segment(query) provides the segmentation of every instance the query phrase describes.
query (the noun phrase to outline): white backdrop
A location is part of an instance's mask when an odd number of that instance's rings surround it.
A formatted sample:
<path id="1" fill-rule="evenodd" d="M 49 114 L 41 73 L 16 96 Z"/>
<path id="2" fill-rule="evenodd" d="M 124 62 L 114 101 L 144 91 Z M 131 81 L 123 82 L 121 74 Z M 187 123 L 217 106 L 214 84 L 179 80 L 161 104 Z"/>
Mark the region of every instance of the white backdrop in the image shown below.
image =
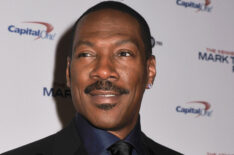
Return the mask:
<path id="1" fill-rule="evenodd" d="M 234 43 L 234 1 L 230 0 L 152 0 L 121 0 L 131 6 L 145 17 L 157 42 L 153 51 L 157 59 L 157 75 L 153 88 L 146 91 L 142 104 L 141 119 L 143 131 L 155 141 L 187 155 L 234 155 Z M 0 25 L 0 69 L 1 73 L 0 82 L 0 95 L 1 99 L 0 106 L 0 153 L 42 138 L 54 133 L 61 129 L 68 121 L 72 117 L 73 111 L 65 85 L 65 75 L 64 71 L 70 33 L 69 29 L 76 19 L 87 9 L 102 0 L 87 1 L 83 0 L 58 1 L 54 0 L 42 0 L 38 1 L 24 0 L 0 0 L 0 14 L 1 18 Z M 52 98 L 51 88 L 54 93 Z"/>

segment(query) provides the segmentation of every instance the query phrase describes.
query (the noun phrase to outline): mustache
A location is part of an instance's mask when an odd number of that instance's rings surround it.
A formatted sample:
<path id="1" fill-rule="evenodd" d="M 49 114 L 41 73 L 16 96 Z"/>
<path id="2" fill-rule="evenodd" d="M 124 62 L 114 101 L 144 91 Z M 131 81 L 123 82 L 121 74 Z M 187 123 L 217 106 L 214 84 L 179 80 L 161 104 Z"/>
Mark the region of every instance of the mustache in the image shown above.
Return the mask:
<path id="1" fill-rule="evenodd" d="M 92 91 L 94 90 L 98 90 L 111 91 L 117 92 L 117 93 L 122 95 L 123 94 L 128 94 L 129 92 L 130 91 L 126 89 L 115 85 L 110 81 L 108 80 L 100 80 L 98 81 L 97 81 L 94 83 L 86 87 L 84 91 L 87 95 L 88 94 Z"/>

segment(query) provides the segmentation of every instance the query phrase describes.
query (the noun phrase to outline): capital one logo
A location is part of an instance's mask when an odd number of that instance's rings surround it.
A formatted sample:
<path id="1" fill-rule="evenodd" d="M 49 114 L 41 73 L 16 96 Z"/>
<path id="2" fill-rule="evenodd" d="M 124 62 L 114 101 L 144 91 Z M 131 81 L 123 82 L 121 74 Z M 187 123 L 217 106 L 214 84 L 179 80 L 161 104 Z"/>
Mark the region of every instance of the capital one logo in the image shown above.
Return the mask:
<path id="1" fill-rule="evenodd" d="M 25 24 L 25 26 L 21 26 L 11 25 L 8 26 L 8 30 L 9 32 L 17 34 L 21 36 L 33 36 L 36 38 L 33 40 L 43 39 L 54 40 L 56 33 L 52 33 L 52 32 L 54 29 L 54 27 L 50 24 L 45 22 L 35 21 L 28 21 L 24 22 L 21 22 Z M 39 28 L 34 28 L 36 27 L 41 27 Z M 42 27 L 44 28 L 41 28 Z"/>
<path id="2" fill-rule="evenodd" d="M 197 12 L 203 11 L 210 12 L 211 12 L 211 11 L 213 7 L 211 5 L 211 0 L 204 0 L 204 3 L 200 3 L 192 1 L 180 0 L 176 0 L 176 4 L 179 6 L 181 6 L 187 8 L 192 8 L 196 9 Z"/>
<path id="3" fill-rule="evenodd" d="M 181 113 L 187 115 L 194 115 L 195 117 L 206 116 L 210 117 L 213 111 L 212 112 L 211 107 L 210 103 L 209 103 L 205 101 L 190 101 L 192 102 L 187 102 L 186 105 L 178 105 L 176 108 L 176 112 Z"/>

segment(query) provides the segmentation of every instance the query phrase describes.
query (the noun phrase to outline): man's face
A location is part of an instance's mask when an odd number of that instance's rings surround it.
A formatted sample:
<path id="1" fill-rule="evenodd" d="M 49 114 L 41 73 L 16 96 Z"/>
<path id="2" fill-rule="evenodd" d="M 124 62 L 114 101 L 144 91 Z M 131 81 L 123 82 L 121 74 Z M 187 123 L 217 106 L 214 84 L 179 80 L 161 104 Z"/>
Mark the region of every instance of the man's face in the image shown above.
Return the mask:
<path id="1" fill-rule="evenodd" d="M 73 102 L 77 111 L 96 127 L 108 130 L 126 130 L 133 127 L 137 120 L 143 94 L 147 83 L 152 83 L 155 75 L 155 60 L 153 56 L 148 60 L 145 59 L 144 46 L 140 33 L 140 28 L 138 23 L 134 18 L 127 14 L 122 12 L 110 9 L 106 9 L 94 12 L 93 12 L 82 18 L 77 27 L 74 42 L 74 51 L 72 59 L 68 59 L 67 74 L 67 84 L 71 89 Z"/>

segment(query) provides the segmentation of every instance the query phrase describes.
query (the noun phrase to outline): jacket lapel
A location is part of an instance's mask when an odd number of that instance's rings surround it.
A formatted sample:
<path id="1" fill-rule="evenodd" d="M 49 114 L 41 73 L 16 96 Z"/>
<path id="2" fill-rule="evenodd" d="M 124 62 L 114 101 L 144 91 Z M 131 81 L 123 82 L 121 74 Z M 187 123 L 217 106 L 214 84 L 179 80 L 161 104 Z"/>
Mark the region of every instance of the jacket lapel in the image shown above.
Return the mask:
<path id="1" fill-rule="evenodd" d="M 80 138 L 77 132 L 75 125 L 75 121 L 73 118 L 73 121 L 65 128 L 56 134 L 55 140 L 53 148 L 53 155 L 87 155 L 87 154 L 82 143 Z"/>

